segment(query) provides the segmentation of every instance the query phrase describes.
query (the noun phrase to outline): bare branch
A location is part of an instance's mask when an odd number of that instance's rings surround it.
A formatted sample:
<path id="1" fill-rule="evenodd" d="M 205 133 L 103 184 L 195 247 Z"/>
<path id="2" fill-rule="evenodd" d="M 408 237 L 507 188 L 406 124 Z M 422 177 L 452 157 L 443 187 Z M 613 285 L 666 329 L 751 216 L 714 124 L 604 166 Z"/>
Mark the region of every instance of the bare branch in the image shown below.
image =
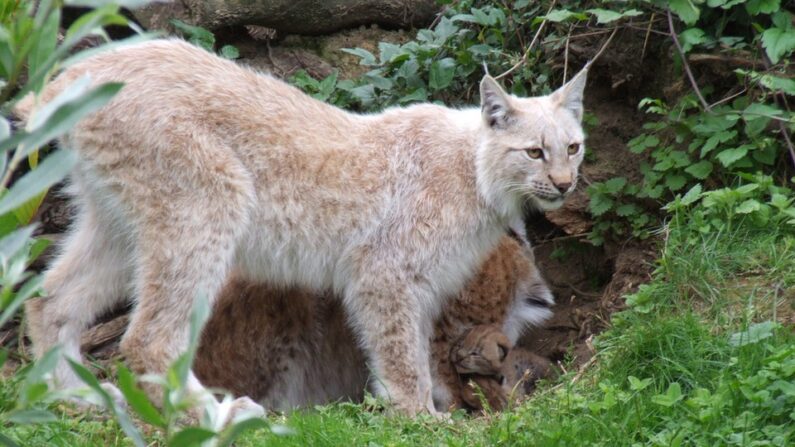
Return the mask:
<path id="1" fill-rule="evenodd" d="M 711 113 L 712 109 L 703 96 L 698 86 L 691 70 L 675 29 L 672 16 L 670 9 L 667 9 L 667 16 L 670 33 L 681 59 L 684 69 L 693 89 L 697 96 L 705 111 Z"/>
<path id="2" fill-rule="evenodd" d="M 535 45 L 539 37 L 547 22 L 546 17 L 542 22 L 529 45 L 526 49 L 521 59 L 513 66 L 505 72 L 495 77 L 496 80 L 499 80 L 507 76 L 514 71 L 526 63 L 530 53 L 532 49 Z M 547 15 L 551 12 L 556 4 L 557 0 L 553 0 L 548 11 L 547 10 Z"/>

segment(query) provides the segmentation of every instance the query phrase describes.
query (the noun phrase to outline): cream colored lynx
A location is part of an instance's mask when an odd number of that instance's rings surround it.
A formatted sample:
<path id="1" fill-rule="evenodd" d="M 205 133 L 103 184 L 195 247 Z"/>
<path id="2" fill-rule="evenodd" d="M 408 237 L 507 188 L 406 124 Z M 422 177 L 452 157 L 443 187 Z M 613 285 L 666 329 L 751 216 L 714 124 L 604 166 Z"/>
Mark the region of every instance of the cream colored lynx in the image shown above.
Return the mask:
<path id="1" fill-rule="evenodd" d="M 28 306 L 35 352 L 40 355 L 59 342 L 69 357 L 79 359 L 79 334 L 96 316 L 131 295 L 136 306 L 121 346 L 129 364 L 139 372 L 161 372 L 186 347 L 190 307 L 199 293 L 215 296 L 233 268 L 250 280 L 277 286 L 298 286 L 319 292 L 331 290 L 340 297 L 383 393 L 402 413 L 433 412 L 428 340 L 445 297 L 456 294 L 500 239 L 509 223 L 519 222 L 526 201 L 541 209 L 557 208 L 574 187 L 584 150 L 581 122 L 585 70 L 549 97 L 519 98 L 506 94 L 490 76 L 481 82 L 481 107 L 458 110 L 430 104 L 390 109 L 375 115 L 355 115 L 313 99 L 280 81 L 239 66 L 182 41 L 162 39 L 95 55 L 66 69 L 45 90 L 40 101 L 46 103 L 80 77 L 90 76 L 93 83 L 120 81 L 126 85 L 104 109 L 82 120 L 61 142 L 78 153 L 81 160 L 70 179 L 80 208 L 77 223 L 45 278 L 47 297 Z M 78 379 L 62 361 L 55 376 L 61 386 L 77 385 Z M 24 117 L 34 113 L 33 98 L 21 102 L 15 112 Z M 237 407 L 261 410 L 249 400 L 241 399 Z M 200 381 L 191 376 L 192 390 L 203 391 Z"/>

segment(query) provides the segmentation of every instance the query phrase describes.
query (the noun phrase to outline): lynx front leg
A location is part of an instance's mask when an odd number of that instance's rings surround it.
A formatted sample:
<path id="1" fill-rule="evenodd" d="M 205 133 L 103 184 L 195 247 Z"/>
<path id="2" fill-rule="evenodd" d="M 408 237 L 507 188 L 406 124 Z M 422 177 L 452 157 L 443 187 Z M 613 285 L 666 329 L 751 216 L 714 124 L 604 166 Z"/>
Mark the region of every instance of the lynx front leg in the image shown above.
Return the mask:
<path id="1" fill-rule="evenodd" d="M 429 366 L 429 325 L 423 320 L 433 318 L 423 314 L 421 291 L 399 281 L 373 276 L 373 280 L 355 285 L 345 293 L 345 305 L 369 359 L 370 366 L 375 374 L 375 385 L 377 393 L 389 399 L 397 410 L 409 416 L 425 411 L 436 414 L 431 395 L 431 378 Z"/>

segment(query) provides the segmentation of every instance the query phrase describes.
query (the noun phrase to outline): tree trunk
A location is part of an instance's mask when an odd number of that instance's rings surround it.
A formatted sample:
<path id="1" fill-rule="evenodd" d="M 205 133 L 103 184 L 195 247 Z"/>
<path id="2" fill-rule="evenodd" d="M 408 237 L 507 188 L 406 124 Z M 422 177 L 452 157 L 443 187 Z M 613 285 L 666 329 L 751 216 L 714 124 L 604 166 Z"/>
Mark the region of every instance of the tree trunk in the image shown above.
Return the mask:
<path id="1" fill-rule="evenodd" d="M 258 25 L 272 28 L 282 33 L 312 35 L 325 34 L 341 29 L 370 24 L 377 24 L 386 28 L 420 27 L 429 24 L 440 10 L 435 0 L 205 0 L 178 0 L 164 3 L 154 3 L 135 11 L 136 18 L 146 27 L 152 29 L 168 28 L 168 19 L 176 18 L 211 30 L 230 26 L 249 25 Z"/>

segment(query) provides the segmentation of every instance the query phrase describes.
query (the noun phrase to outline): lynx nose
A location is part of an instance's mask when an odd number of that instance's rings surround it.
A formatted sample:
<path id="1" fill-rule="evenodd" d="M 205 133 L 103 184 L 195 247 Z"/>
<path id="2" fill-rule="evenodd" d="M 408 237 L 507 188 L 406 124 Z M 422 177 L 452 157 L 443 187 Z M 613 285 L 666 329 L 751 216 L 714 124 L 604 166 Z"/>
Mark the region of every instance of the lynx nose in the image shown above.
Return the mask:
<path id="1" fill-rule="evenodd" d="M 563 194 L 568 191 L 572 184 L 570 181 L 564 182 L 556 182 L 552 181 L 557 190 L 562 194 Z"/>

